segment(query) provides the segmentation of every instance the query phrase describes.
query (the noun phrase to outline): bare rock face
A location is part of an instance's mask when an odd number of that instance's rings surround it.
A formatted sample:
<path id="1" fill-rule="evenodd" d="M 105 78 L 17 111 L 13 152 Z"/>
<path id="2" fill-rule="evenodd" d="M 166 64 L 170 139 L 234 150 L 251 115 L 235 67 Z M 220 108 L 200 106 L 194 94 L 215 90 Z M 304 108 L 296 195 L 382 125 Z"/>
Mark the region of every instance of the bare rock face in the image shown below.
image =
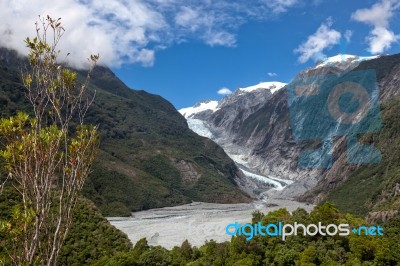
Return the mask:
<path id="1" fill-rule="evenodd" d="M 390 73 L 389 75 L 384 78 L 380 84 L 380 87 L 382 92 L 381 96 L 381 100 L 387 100 L 394 96 L 395 96 L 399 95 L 400 81 L 400 65 L 397 65 Z"/>
<path id="2" fill-rule="evenodd" d="M 196 183 L 201 176 L 201 174 L 199 174 L 195 168 L 192 163 L 184 161 L 185 160 L 181 160 L 177 162 L 174 162 L 174 166 L 178 169 L 181 174 L 182 178 L 185 183 L 192 184 Z"/>
<path id="3" fill-rule="evenodd" d="M 196 118 L 201 120 L 211 133 L 212 139 L 220 145 L 232 157 L 238 158 L 245 163 L 248 168 L 256 169 L 260 174 L 295 180 L 295 185 L 289 187 L 281 193 L 288 193 L 292 197 L 316 203 L 322 202 L 331 191 L 343 184 L 351 173 L 359 168 L 361 164 L 352 164 L 348 162 L 347 153 L 347 137 L 333 137 L 333 162 L 330 168 L 305 168 L 299 167 L 299 154 L 306 149 L 316 150 L 322 146 L 321 139 L 317 139 L 309 141 L 295 141 L 292 134 L 290 108 L 288 98 L 288 86 L 280 90 L 272 94 L 265 90 L 258 90 L 245 94 L 238 91 L 226 97 L 218 103 L 218 110 L 196 114 Z M 310 76 L 318 76 L 322 79 L 327 75 L 339 77 L 350 74 L 354 71 L 360 71 L 372 69 L 376 71 L 380 103 L 384 102 L 393 97 L 400 95 L 400 55 L 378 57 L 367 61 L 362 61 L 355 58 L 338 63 L 322 65 L 302 71 L 295 79 L 306 79 Z M 305 113 L 300 112 L 296 115 L 301 118 Z M 318 119 L 319 113 L 314 111 L 315 118 Z M 313 128 L 313 130 L 327 130 L 323 128 Z M 307 130 L 306 124 L 302 126 Z"/>
<path id="4" fill-rule="evenodd" d="M 388 211 L 384 211 L 372 212 L 368 213 L 367 218 L 366 216 L 366 221 L 371 224 L 380 223 L 384 223 L 389 220 L 398 216 L 399 215 L 399 211 L 397 210 L 390 210 Z"/>

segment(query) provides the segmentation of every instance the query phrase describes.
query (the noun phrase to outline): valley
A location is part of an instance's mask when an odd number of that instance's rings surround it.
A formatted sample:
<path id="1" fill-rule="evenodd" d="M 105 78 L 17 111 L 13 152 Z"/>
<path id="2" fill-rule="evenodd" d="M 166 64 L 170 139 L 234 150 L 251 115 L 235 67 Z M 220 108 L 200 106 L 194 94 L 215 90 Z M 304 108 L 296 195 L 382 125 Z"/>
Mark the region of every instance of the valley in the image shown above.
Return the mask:
<path id="1" fill-rule="evenodd" d="M 335 191 L 327 197 L 346 211 L 346 197 L 341 191 L 351 189 L 354 185 L 348 187 L 338 185 L 336 190 L 331 187 L 320 189 L 326 178 L 346 179 L 348 175 L 355 174 L 354 170 L 374 167 L 370 165 L 365 166 L 344 164 L 342 158 L 335 161 L 332 168 L 322 169 L 307 168 L 303 169 L 297 166 L 298 157 L 302 149 L 316 146 L 312 143 L 296 143 L 292 138 L 288 119 L 287 92 L 287 84 L 276 82 L 267 82 L 245 88 L 241 88 L 219 101 L 206 100 L 191 107 L 178 110 L 186 119 L 189 128 L 200 136 L 211 139 L 221 146 L 226 154 L 235 162 L 238 172 L 235 178 L 236 185 L 254 199 L 252 203 L 220 205 L 211 203 L 195 202 L 190 204 L 138 212 L 133 212 L 130 218 L 109 218 L 110 222 L 128 235 L 130 239 L 136 241 L 145 236 L 151 245 L 159 245 L 169 248 L 187 239 L 194 245 L 201 245 L 207 240 L 224 241 L 230 239 L 224 232 L 225 225 L 233 221 L 248 222 L 252 212 L 256 211 L 267 212 L 281 208 L 285 208 L 292 211 L 299 207 L 310 211 L 313 205 L 323 201 L 328 190 Z M 399 62 L 397 56 L 385 58 L 362 58 L 346 55 L 344 61 L 338 56 L 329 59 L 313 68 L 305 70 L 297 77 L 301 79 L 308 75 L 325 75 L 336 72 L 349 73 L 355 69 L 364 69 L 373 66 L 381 85 L 385 81 L 384 77 L 392 74 L 384 73 L 384 64 L 395 65 Z M 392 86 L 380 86 L 381 102 L 383 109 L 383 120 L 387 121 L 388 109 L 385 104 L 389 97 L 398 93 Z M 191 224 L 196 224 L 196 228 L 210 229 L 207 234 L 203 232 L 194 237 L 188 232 L 192 229 Z M 336 156 L 343 157 L 343 137 L 337 140 L 336 145 L 338 151 Z M 159 229 L 159 224 L 163 224 L 163 230 Z M 381 134 L 386 134 L 387 126 Z M 321 194 L 317 196 L 314 191 Z M 357 198 L 358 192 L 354 192 Z M 303 202 L 297 200 L 302 198 Z"/>
<path id="2" fill-rule="evenodd" d="M 195 202 L 181 206 L 169 207 L 137 212 L 132 213 L 132 217 L 108 217 L 109 222 L 128 236 L 132 243 L 135 243 L 142 238 L 146 238 L 149 244 L 155 246 L 160 245 L 165 248 L 171 249 L 175 246 L 180 246 L 186 239 L 194 246 L 200 247 L 207 241 L 214 240 L 219 243 L 230 240 L 230 236 L 226 234 L 225 229 L 227 225 L 236 221 L 240 223 L 247 223 L 251 222 L 252 213 L 256 211 L 267 213 L 281 208 L 285 208 L 289 211 L 293 211 L 299 208 L 303 208 L 309 212 L 314 207 L 311 205 L 290 200 L 278 199 L 265 199 L 255 201 L 251 203 L 235 204 L 222 204 Z"/>
<path id="3" fill-rule="evenodd" d="M 239 187 L 254 198 L 252 203 L 220 204 L 200 202 L 194 202 L 185 205 L 135 212 L 129 217 L 108 217 L 109 222 L 127 235 L 133 244 L 142 238 L 146 238 L 149 244 L 155 246 L 160 245 L 165 248 L 170 249 L 186 240 L 194 246 L 200 247 L 207 241 L 214 240 L 220 242 L 229 241 L 230 237 L 226 234 L 225 229 L 227 225 L 236 221 L 240 223 L 249 223 L 254 212 L 261 212 L 265 214 L 272 211 L 284 208 L 291 212 L 299 208 L 305 209 L 309 213 L 314 206 L 307 203 L 295 201 L 292 197 L 284 193 L 285 189 L 296 185 L 293 180 L 257 174 L 257 169 L 250 168 L 248 162 L 244 160 L 240 154 L 231 154 L 225 150 L 228 156 L 234 161 L 240 172 L 240 177 L 236 181 Z M 197 112 L 206 112 L 210 110 L 217 110 L 215 100 L 199 104 L 196 110 L 191 109 L 179 110 L 187 119 L 189 128 L 201 136 L 215 140 L 214 135 L 203 120 L 187 118 Z M 250 92 L 257 89 L 257 85 L 243 91 Z M 224 149 L 224 144 L 219 143 Z M 281 87 L 285 85 L 282 82 Z"/>
<path id="4" fill-rule="evenodd" d="M 397 125 L 398 117 L 396 110 L 399 106 L 400 54 L 366 57 L 343 54 L 338 54 L 298 73 L 289 84 L 278 82 L 265 82 L 245 88 L 239 88 L 217 101 L 207 100 L 190 107 L 179 110 L 186 119 L 190 128 L 198 134 L 210 138 L 220 145 L 239 168 L 245 167 L 255 174 L 270 178 L 275 177 L 291 180 L 290 184 L 280 191 L 270 190 L 267 194 L 273 197 L 290 198 L 315 204 L 320 204 L 328 200 L 337 205 L 342 212 L 354 212 L 365 217 L 369 212 L 394 209 L 398 206 L 396 192 L 399 177 L 396 173 L 398 153 L 393 149 L 398 143 Z M 355 125 L 347 126 L 332 120 L 331 116 L 323 113 L 323 107 L 326 103 L 325 97 L 309 97 L 313 102 L 305 103 L 305 108 L 294 108 L 293 87 L 298 83 L 309 82 L 321 90 L 326 89 L 330 90 L 332 85 L 349 79 L 355 81 L 376 86 L 371 92 L 371 103 L 375 105 L 376 121 L 367 127 Z M 359 144 L 375 144 L 376 148 L 382 152 L 382 161 L 378 163 L 349 162 L 348 148 L 349 141 L 346 137 L 356 131 Z M 261 193 L 254 184 L 236 180 L 238 185 L 253 197 Z M 299 161 L 303 153 L 314 149 L 313 158 L 301 166 Z M 322 140 L 321 132 L 327 136 L 333 136 L 331 147 L 326 149 Z M 320 134 L 298 140 L 295 136 L 300 132 L 314 132 Z M 347 199 L 350 194 L 356 196 L 361 207 L 357 209 Z M 331 165 L 317 167 L 324 157 L 332 157 Z M 372 73 L 374 80 L 366 83 L 368 73 Z M 356 184 L 365 184 L 364 190 L 358 190 Z"/>
<path id="5" fill-rule="evenodd" d="M 343 265 L 400 265 L 400 23 L 400 0 L 340 1 L 261 0 L 257 1 L 228 0 L 200 1 L 187 0 L 83 1 L 11 1 L 0 5 L 2 17 L 0 45 L 0 265 L 180 266 Z"/>
<path id="6" fill-rule="evenodd" d="M 298 78 L 303 78 L 309 75 L 326 75 L 334 73 L 350 73 L 354 70 L 376 69 L 380 95 L 383 126 L 382 131 L 366 134 L 361 141 L 374 144 L 383 152 L 382 162 L 376 165 L 351 165 L 345 163 L 346 157 L 344 138 L 337 138 L 335 144 L 336 151 L 334 165 L 328 169 L 302 169 L 298 167 L 298 156 L 303 149 L 318 147 L 318 143 L 296 142 L 292 136 L 286 84 L 279 82 L 267 82 L 239 89 L 219 101 L 204 101 L 194 106 L 177 111 L 170 103 L 159 96 L 140 91 L 131 90 L 117 78 L 111 70 L 102 66 L 95 69 L 91 92 L 96 91 L 96 100 L 87 115 L 88 124 L 100 124 L 101 144 L 98 158 L 94 164 L 92 173 L 86 183 L 83 195 L 91 200 L 112 225 L 127 235 L 133 244 L 145 237 L 150 246 L 160 246 L 170 249 L 187 239 L 193 246 L 199 247 L 213 239 L 219 243 L 230 240 L 224 228 L 235 221 L 242 223 L 250 222 L 253 212 L 271 213 L 275 210 L 286 208 L 289 212 L 301 208 L 309 212 L 325 200 L 332 201 L 341 210 L 366 218 L 371 211 L 375 220 L 389 213 L 395 214 L 399 205 L 398 188 L 398 148 L 399 139 L 398 130 L 400 101 L 398 97 L 400 54 L 360 60 L 356 57 L 350 57 L 344 62 L 331 61 L 299 73 Z M 3 100 L 2 116 L 14 115 L 17 109 L 29 111 L 28 104 L 24 99 L 17 66 L 24 62 L 11 51 L 2 49 L 0 55 L 1 69 L 0 96 Z"/>

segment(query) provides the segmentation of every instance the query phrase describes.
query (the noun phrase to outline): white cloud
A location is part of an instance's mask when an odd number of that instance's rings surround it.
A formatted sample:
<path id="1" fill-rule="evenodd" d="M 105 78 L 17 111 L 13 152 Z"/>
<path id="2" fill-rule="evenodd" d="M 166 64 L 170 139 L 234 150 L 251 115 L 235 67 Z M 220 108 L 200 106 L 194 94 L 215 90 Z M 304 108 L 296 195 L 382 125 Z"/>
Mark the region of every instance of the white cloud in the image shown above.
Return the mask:
<path id="1" fill-rule="evenodd" d="M 198 0 L 115 0 L 111 1 L 103 0 L 61 0 L 57 1 L 39 0 L 16 0 L 14 1 L 0 1 L 0 16 L 3 20 L 0 24 L 0 46 L 16 49 L 22 54 L 28 53 L 23 41 L 26 37 L 35 35 L 34 24 L 38 19 L 38 15 L 44 16 L 49 15 L 55 18 L 61 17 L 66 30 L 60 47 L 65 53 L 70 52 L 69 60 L 72 66 L 80 67 L 89 55 L 95 53 L 100 53 L 101 59 L 100 63 L 112 66 L 119 66 L 123 64 L 139 63 L 150 67 L 154 62 L 156 52 L 179 42 L 194 39 L 199 40 L 211 46 L 224 46 L 231 47 L 236 45 L 236 33 L 239 27 L 250 20 L 265 20 L 270 18 L 265 14 L 285 12 L 297 2 L 297 0 L 256 0 L 252 1 L 242 0 L 233 1 L 227 0 L 219 0 L 215 1 L 203 0 L 200 5 Z"/>
<path id="2" fill-rule="evenodd" d="M 370 9 L 365 8 L 357 10 L 352 14 L 352 19 L 357 21 L 366 23 L 376 27 L 387 27 L 389 23 L 389 19 L 393 16 L 394 6 L 395 8 L 394 1 L 388 0 L 383 0 L 373 5 Z"/>
<path id="3" fill-rule="evenodd" d="M 212 11 L 208 12 L 198 7 L 194 8 L 186 6 L 183 6 L 178 12 L 175 16 L 175 22 L 178 27 L 178 31 L 181 35 L 186 36 L 197 35 L 201 39 L 207 44 L 211 46 L 224 46 L 231 47 L 235 45 L 236 41 L 235 35 L 229 32 L 224 29 L 223 24 L 232 18 L 226 17 L 224 19 L 223 14 L 218 14 L 218 12 Z"/>
<path id="4" fill-rule="evenodd" d="M 217 93 L 221 95 L 228 95 L 232 93 L 233 92 L 229 89 L 225 87 L 223 88 L 220 89 L 220 91 L 219 89 Z"/>
<path id="5" fill-rule="evenodd" d="M 369 44 L 369 48 L 368 49 L 371 53 L 376 54 L 382 53 L 386 50 L 390 48 L 392 44 L 396 42 L 400 39 L 400 35 L 397 35 L 389 29 L 389 24 L 390 20 L 393 16 L 395 11 L 400 8 L 400 2 L 397 0 L 382 0 L 375 4 L 370 8 L 366 8 L 357 10 L 352 14 L 351 18 L 356 21 L 371 25 L 373 28 L 370 32 L 368 37 L 366 38 Z"/>
<path id="6" fill-rule="evenodd" d="M 321 24 L 320 26 L 314 34 L 308 37 L 308 39 L 297 48 L 294 50 L 296 53 L 300 53 L 300 57 L 298 58 L 299 62 L 304 63 L 311 59 L 315 61 L 322 59 L 326 56 L 323 53 L 324 50 L 330 48 L 335 45 L 339 43 L 341 37 L 341 33 L 331 28 L 332 22 L 331 18 L 328 18 L 326 22 Z"/>
<path id="7" fill-rule="evenodd" d="M 348 44 L 350 42 L 353 35 L 353 31 L 349 30 L 346 30 L 344 34 L 344 37 L 346 40 Z"/>
<path id="8" fill-rule="evenodd" d="M 271 77 L 273 77 L 277 76 L 277 73 L 272 72 L 268 72 L 267 75 Z"/>
<path id="9" fill-rule="evenodd" d="M 391 47 L 392 44 L 400 39 L 400 35 L 396 35 L 391 31 L 383 27 L 376 27 L 371 31 L 369 37 L 368 35 L 367 39 L 369 42 L 369 48 L 368 50 L 373 54 L 380 54 Z"/>
<path id="10" fill-rule="evenodd" d="M 209 33 L 209 34 L 205 36 L 205 41 L 208 45 L 213 46 L 226 46 L 230 47 L 235 46 L 236 42 L 236 36 L 228 32 L 222 31 L 221 32 Z"/>
<path id="11" fill-rule="evenodd" d="M 298 0 L 267 0 L 265 1 L 267 6 L 272 9 L 273 12 L 277 14 L 285 12 L 291 7 L 297 4 Z"/>
<path id="12" fill-rule="evenodd" d="M 70 52 L 68 59 L 71 65 L 78 67 L 82 66 L 89 54 L 100 53 L 102 63 L 117 66 L 123 63 L 141 63 L 145 65 L 151 65 L 154 60 L 154 51 L 146 47 L 152 40 L 153 36 L 160 36 L 168 27 L 163 17 L 147 5 L 139 1 L 124 2 L 120 1 L 92 0 L 78 2 L 73 0 L 54 1 L 40 0 L 22 0 L 14 1 L 10 4 L 2 0 L 0 4 L 0 18 L 11 23 L 0 23 L 0 46 L 15 49 L 25 55 L 28 51 L 23 42 L 26 36 L 35 36 L 34 22 L 39 20 L 38 15 L 46 16 L 48 14 L 56 18 L 61 17 L 66 30 L 59 48 L 65 53 Z M 7 35 L 7 39 L 3 38 L 6 31 L 12 33 Z"/>

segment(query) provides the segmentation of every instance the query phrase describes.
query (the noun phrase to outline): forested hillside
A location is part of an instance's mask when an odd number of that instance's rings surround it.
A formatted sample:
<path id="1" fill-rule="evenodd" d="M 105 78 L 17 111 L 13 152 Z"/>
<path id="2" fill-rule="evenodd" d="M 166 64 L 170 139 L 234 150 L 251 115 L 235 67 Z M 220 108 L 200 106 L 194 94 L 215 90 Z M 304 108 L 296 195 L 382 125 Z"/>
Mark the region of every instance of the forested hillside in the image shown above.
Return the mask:
<path id="1" fill-rule="evenodd" d="M 182 204 L 197 201 L 229 203 L 250 201 L 249 197 L 236 186 L 234 180 L 238 178 L 239 173 L 233 162 L 220 147 L 210 140 L 197 135 L 189 129 L 185 120 L 168 101 L 159 96 L 142 91 L 131 90 L 116 77 L 108 68 L 98 67 L 92 73 L 90 93 L 96 93 L 96 98 L 87 115 L 86 122 L 99 126 L 101 137 L 101 149 L 93 167 L 93 171 L 86 183 L 84 194 L 98 206 L 103 214 L 108 216 L 129 215 L 131 211 L 144 209 Z M 19 111 L 29 111 L 29 106 L 25 98 L 24 89 L 20 81 L 20 70 L 27 63 L 12 51 L 0 49 L 0 112 L 3 118 L 12 115 Z M 81 80 L 87 72 L 80 70 Z"/>

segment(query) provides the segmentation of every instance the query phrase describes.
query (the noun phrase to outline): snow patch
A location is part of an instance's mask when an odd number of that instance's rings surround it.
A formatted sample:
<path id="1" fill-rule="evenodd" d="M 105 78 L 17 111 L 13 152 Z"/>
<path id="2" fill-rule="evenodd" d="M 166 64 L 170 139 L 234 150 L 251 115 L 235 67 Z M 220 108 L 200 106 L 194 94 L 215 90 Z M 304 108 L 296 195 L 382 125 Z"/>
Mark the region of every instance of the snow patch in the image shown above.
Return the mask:
<path id="1" fill-rule="evenodd" d="M 195 114 L 208 110 L 210 110 L 213 112 L 214 112 L 220 109 L 218 107 L 217 109 L 218 103 L 218 101 L 208 101 L 204 102 L 201 102 L 192 107 L 183 108 L 178 111 L 187 119 L 189 118 Z"/>
<path id="2" fill-rule="evenodd" d="M 339 63 L 343 63 L 348 61 L 353 62 L 358 62 L 375 59 L 379 57 L 380 56 L 361 56 L 345 54 L 338 54 L 338 55 L 331 57 L 328 58 L 321 63 L 318 64 L 315 68 L 325 67 L 326 66 L 333 64 Z"/>
<path id="3" fill-rule="evenodd" d="M 262 82 L 256 85 L 251 86 L 244 88 L 239 88 L 238 90 L 242 92 L 251 92 L 260 89 L 264 89 L 271 90 L 269 91 L 273 94 L 278 91 L 282 88 L 287 85 L 286 83 L 278 82 L 274 81 L 276 82 Z"/>

